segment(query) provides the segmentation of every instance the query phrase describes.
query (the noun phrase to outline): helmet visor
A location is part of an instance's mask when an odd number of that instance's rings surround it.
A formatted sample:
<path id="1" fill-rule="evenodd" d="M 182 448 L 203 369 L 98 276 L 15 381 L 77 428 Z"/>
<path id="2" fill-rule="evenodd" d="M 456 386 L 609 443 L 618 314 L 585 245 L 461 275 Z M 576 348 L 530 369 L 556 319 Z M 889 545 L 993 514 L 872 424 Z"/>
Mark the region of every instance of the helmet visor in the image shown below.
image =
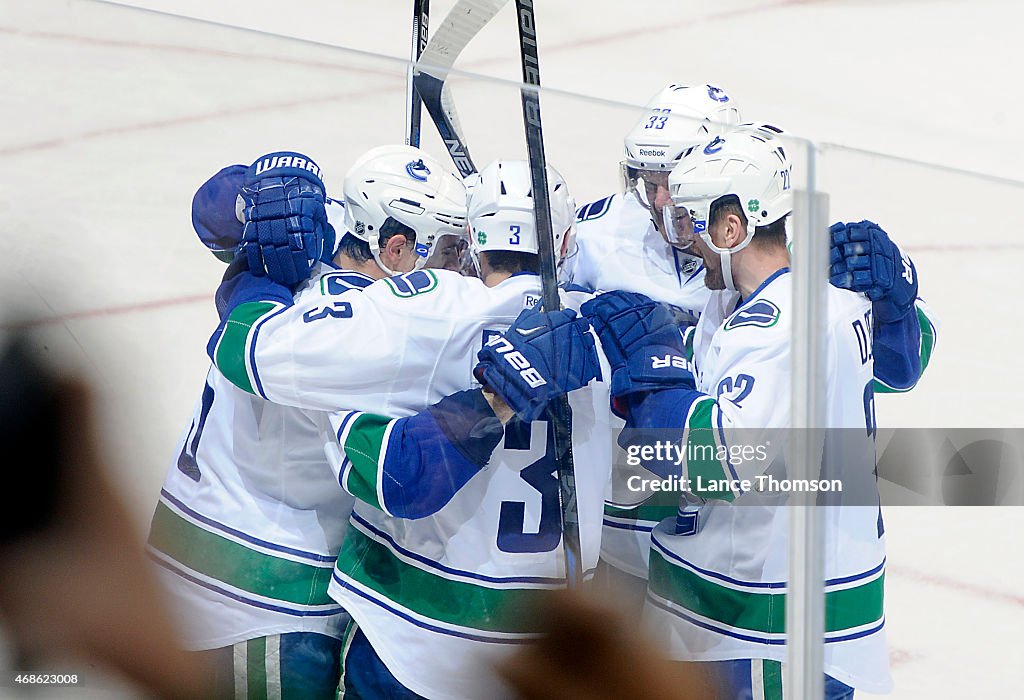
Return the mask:
<path id="1" fill-rule="evenodd" d="M 691 209 L 684 205 L 670 203 L 664 205 L 662 209 L 662 220 L 669 243 L 680 250 L 692 250 L 697 238 L 707 230 L 707 221 L 705 216 L 700 215 L 696 209 Z"/>
<path id="2" fill-rule="evenodd" d="M 424 267 L 435 269 L 445 269 L 458 272 L 462 272 L 465 263 L 464 258 L 468 250 L 468 241 L 465 237 L 454 234 L 443 234 L 434 242 L 430 254 L 425 263 Z"/>

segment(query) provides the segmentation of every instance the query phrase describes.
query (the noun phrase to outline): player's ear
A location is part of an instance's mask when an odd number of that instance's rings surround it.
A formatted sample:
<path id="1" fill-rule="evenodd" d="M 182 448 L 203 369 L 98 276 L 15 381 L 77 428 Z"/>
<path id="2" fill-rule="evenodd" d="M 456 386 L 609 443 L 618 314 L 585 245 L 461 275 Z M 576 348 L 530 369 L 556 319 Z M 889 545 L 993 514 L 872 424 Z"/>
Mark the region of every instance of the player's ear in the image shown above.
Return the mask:
<path id="1" fill-rule="evenodd" d="M 745 238 L 746 232 L 746 226 L 740 217 L 731 213 L 726 216 L 725 244 L 727 248 L 731 248 L 740 243 Z"/>
<path id="2" fill-rule="evenodd" d="M 397 262 L 401 257 L 403 251 L 408 244 L 408 240 L 404 234 L 398 233 L 389 237 L 384 246 L 383 251 L 384 257 L 388 267 L 394 269 L 393 263 Z"/>

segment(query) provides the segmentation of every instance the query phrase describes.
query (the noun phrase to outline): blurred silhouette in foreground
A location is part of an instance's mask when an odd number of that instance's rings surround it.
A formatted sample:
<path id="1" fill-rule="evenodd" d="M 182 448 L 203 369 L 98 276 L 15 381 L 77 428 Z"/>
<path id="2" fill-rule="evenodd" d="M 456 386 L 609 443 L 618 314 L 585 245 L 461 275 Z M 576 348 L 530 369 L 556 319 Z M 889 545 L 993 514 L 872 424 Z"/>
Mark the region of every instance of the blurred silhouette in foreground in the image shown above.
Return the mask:
<path id="1" fill-rule="evenodd" d="M 674 662 L 664 658 L 650 642 L 641 635 L 635 620 L 614 611 L 590 593 L 560 592 L 550 595 L 547 606 L 539 613 L 546 622 L 548 632 L 538 643 L 528 646 L 499 667 L 499 672 L 524 700 L 617 700 L 642 697 L 646 700 L 709 700 L 716 696 L 711 683 L 699 665 Z"/>
<path id="2" fill-rule="evenodd" d="M 118 672 L 150 694 L 166 698 L 204 697 L 203 673 L 194 658 L 181 649 L 154 580 L 144 561 L 141 540 L 132 526 L 128 512 L 110 482 L 95 416 L 92 393 L 83 381 L 60 376 L 36 360 L 25 337 L 0 338 L 0 436 L 6 452 L 4 506 L 0 512 L 0 615 L 16 655 L 16 674 L 41 661 L 72 656 Z"/>

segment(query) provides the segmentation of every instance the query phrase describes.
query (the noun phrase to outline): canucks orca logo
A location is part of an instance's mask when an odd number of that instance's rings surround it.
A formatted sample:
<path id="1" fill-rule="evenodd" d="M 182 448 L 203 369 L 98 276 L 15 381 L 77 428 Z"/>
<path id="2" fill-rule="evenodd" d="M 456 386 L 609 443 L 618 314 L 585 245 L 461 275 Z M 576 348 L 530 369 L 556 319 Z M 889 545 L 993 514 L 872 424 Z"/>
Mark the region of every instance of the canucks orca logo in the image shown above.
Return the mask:
<path id="1" fill-rule="evenodd" d="M 709 98 L 715 101 L 724 103 L 730 101 L 728 95 L 720 88 L 711 85 L 707 85 Z"/>
<path id="2" fill-rule="evenodd" d="M 737 310 L 724 326 L 726 331 L 737 328 L 749 326 L 767 328 L 775 325 L 778 321 L 781 313 L 779 308 L 771 301 L 759 300 L 746 307 Z"/>
<path id="3" fill-rule="evenodd" d="M 419 181 L 427 182 L 427 176 L 431 173 L 421 158 L 419 160 L 410 162 L 406 166 L 407 173 L 413 178 Z"/>
<path id="4" fill-rule="evenodd" d="M 716 136 L 714 140 L 707 144 L 703 152 L 707 155 L 712 155 L 722 150 L 725 140 L 720 136 Z"/>

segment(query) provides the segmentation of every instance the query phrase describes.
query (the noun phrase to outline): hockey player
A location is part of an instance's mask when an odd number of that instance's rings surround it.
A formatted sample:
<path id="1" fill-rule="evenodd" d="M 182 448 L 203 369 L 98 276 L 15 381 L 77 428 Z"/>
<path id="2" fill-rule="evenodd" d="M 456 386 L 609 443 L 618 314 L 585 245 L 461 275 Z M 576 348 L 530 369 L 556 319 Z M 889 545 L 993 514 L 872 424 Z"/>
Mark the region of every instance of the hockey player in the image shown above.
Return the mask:
<path id="1" fill-rule="evenodd" d="M 682 158 L 669 180 L 673 203 L 668 218 L 681 240 L 690 239 L 702 256 L 711 295 L 695 328 L 687 329 L 685 345 L 675 321 L 656 303 L 641 295 L 617 291 L 597 297 L 582 308 L 598 334 L 612 367 L 612 400 L 631 428 L 665 428 L 686 449 L 685 476 L 693 493 L 709 500 L 703 507 L 662 521 L 653 532 L 646 614 L 661 643 L 674 659 L 707 662 L 726 688 L 720 697 L 782 697 L 787 559 L 785 494 L 764 486 L 759 477 L 785 478 L 785 462 L 780 456 L 790 415 L 792 287 L 784 221 L 791 210 L 790 165 L 773 132 L 739 131 L 700 146 Z M 855 688 L 884 693 L 890 686 L 883 613 L 884 538 L 878 506 L 840 502 L 825 513 L 826 583 L 825 689 L 829 700 L 851 697 Z M 826 427 L 851 429 L 840 462 L 831 465 L 845 482 L 875 497 L 872 394 L 871 304 L 864 296 L 828 286 Z M 765 452 L 734 460 L 730 448 L 761 445 Z M 912 294 L 902 312 L 913 313 Z"/>
<path id="2" fill-rule="evenodd" d="M 340 438 L 333 461 L 340 483 L 358 498 L 330 591 L 356 621 L 346 639 L 343 688 L 362 697 L 480 698 L 498 693 L 489 663 L 531 637 L 538 627 L 528 612 L 541 592 L 564 586 L 557 481 L 547 423 L 512 421 L 504 432 L 494 432 L 495 417 L 472 377 L 478 351 L 540 299 L 537 247 L 527 163 L 500 161 L 486 168 L 470 202 L 471 244 L 479 259 L 483 280 L 424 270 L 383 280 L 358 295 L 342 294 L 332 302 L 344 315 L 308 324 L 301 321 L 313 308 L 302 297 L 263 322 L 248 351 L 217 349 L 217 363 L 244 361 L 261 380 L 262 393 L 276 401 L 322 406 L 331 401 L 350 410 L 332 417 L 332 427 Z M 598 559 L 602 500 L 611 464 L 606 385 L 598 382 L 573 396 L 574 451 L 589 470 L 578 483 L 584 566 L 590 575 Z M 549 172 L 556 249 L 562 248 L 573 223 L 574 205 L 562 178 Z M 571 347 L 593 343 L 585 324 L 563 311 L 554 333 Z M 420 455 L 396 460 L 397 452 L 432 430 L 457 444 L 455 451 L 428 448 Z M 567 372 L 578 386 L 599 374 L 597 361 Z M 530 342 L 552 344 L 551 334 L 530 328 L 519 350 L 528 354 Z M 336 342 L 341 333 L 363 340 L 361 344 Z M 564 300 L 571 307 L 586 298 L 569 293 Z M 479 430 L 467 436 L 460 415 Z"/>
<path id="3" fill-rule="evenodd" d="M 669 84 L 652 98 L 640 119 L 625 137 L 625 158 L 622 164 L 625 191 L 585 205 L 578 210 L 576 253 L 567 261 L 565 280 L 591 290 L 623 290 L 640 292 L 656 300 L 672 304 L 699 315 L 709 296 L 701 256 L 664 224 L 663 209 L 670 201 L 667 176 L 682 156 L 697 145 L 738 126 L 742 116 L 736 98 L 717 86 Z M 916 273 L 909 260 L 877 225 L 865 222 L 853 225 L 838 224 L 832 228 L 832 285 L 868 294 L 870 300 L 884 304 L 889 297 L 917 291 Z M 602 570 L 621 585 L 640 591 L 646 578 L 649 534 L 658 521 L 674 514 L 679 504 L 671 492 L 661 493 L 638 507 L 627 489 L 615 488 L 606 507 L 602 559 L 616 571 Z M 896 318 L 884 311 L 875 314 L 876 390 L 882 393 L 907 391 L 915 385 L 928 362 L 935 344 L 937 320 L 920 299 L 914 315 Z M 898 284 L 897 272 L 908 265 L 913 277 L 911 286 Z M 614 483 L 623 485 L 631 474 L 624 470 Z"/>
<path id="4" fill-rule="evenodd" d="M 220 694 L 250 697 L 333 698 L 337 685 L 342 632 L 349 618 L 325 591 L 346 527 L 353 499 L 340 489 L 325 459 L 316 417 L 271 402 L 236 387 L 219 368 L 211 366 L 199 405 L 166 478 L 150 531 L 149 554 L 160 566 L 165 585 L 181 612 L 188 648 L 203 650 L 215 669 Z M 341 217 L 369 207 L 387 207 L 358 186 L 362 178 L 393 179 L 387 194 L 413 205 L 422 201 L 438 220 L 432 229 L 402 211 L 395 218 L 379 217 L 383 225 L 372 232 L 348 219 L 337 252 L 331 257 L 333 229 L 324 218 L 324 190 L 317 165 L 300 154 L 278 153 L 259 158 L 251 167 L 226 167 L 199 190 L 194 201 L 193 220 L 203 242 L 226 258 L 242 251 L 229 274 L 251 267 L 265 277 L 289 284 L 315 273 L 302 294 L 358 290 L 393 271 L 410 271 L 425 261 L 436 237 L 460 235 L 465 209 L 461 183 L 426 154 L 406 147 L 383 147 L 361 157 L 346 180 L 346 209 L 328 200 L 329 213 L 341 227 Z M 421 230 L 420 241 L 411 234 L 410 222 Z"/>
<path id="5" fill-rule="evenodd" d="M 642 116 L 625 137 L 625 157 L 621 165 L 624 191 L 581 206 L 577 212 L 577 245 L 567 263 L 564 280 L 591 290 L 621 289 L 640 292 L 688 310 L 699 311 L 708 294 L 702 283 L 703 270 L 699 256 L 677 245 L 663 227 L 661 209 L 668 200 L 667 181 L 669 172 L 688 149 L 727 130 L 741 122 L 739 106 L 731 96 L 717 86 L 670 84 L 651 98 Z"/>

